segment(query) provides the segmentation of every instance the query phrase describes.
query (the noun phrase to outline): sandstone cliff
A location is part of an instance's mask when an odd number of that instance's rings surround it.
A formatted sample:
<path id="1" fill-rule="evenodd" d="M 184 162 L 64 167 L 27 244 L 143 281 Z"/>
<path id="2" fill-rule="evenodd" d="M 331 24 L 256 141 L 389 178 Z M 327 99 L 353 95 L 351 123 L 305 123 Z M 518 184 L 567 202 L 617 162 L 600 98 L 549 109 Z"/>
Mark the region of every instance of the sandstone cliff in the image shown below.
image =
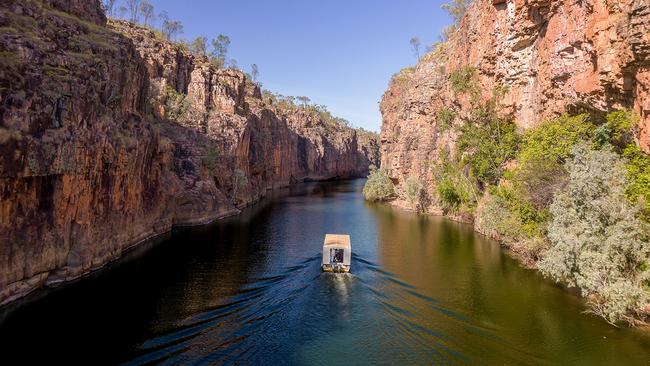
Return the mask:
<path id="1" fill-rule="evenodd" d="M 365 175 L 369 163 L 377 163 L 376 141 L 346 126 L 331 126 L 316 117 L 299 110 L 283 111 L 263 101 L 259 89 L 239 70 L 219 70 L 172 43 L 157 38 L 152 31 L 118 22 L 108 25 L 98 1 L 56 0 L 7 0 L 0 4 L 0 211 L 0 305 L 40 287 L 74 279 L 117 259 L 128 248 L 178 225 L 199 224 L 239 212 L 239 208 L 264 195 L 267 189 L 310 179 L 346 178 Z"/>
<path id="2" fill-rule="evenodd" d="M 650 211 L 650 194 L 634 195 L 631 186 L 650 193 L 647 169 L 650 146 L 650 3 L 646 0 L 607 1 L 603 0 L 565 1 L 474 0 L 448 41 L 439 45 L 413 68 L 408 68 L 395 75 L 380 105 L 383 119 L 381 134 L 382 168 L 369 192 L 376 192 L 378 187 L 390 187 L 378 199 L 393 199 L 391 180 L 399 197 L 393 204 L 438 214 L 447 214 L 458 220 L 473 222 L 477 230 L 498 240 L 525 265 L 539 269 L 545 276 L 579 290 L 591 311 L 612 323 L 642 324 L 650 319 L 647 269 L 650 232 L 645 215 Z M 622 282 L 606 285 L 597 278 L 619 278 Z M 617 239 L 618 232 L 639 234 L 632 239 Z M 626 218 L 616 217 L 617 212 L 626 212 Z M 606 241 L 616 242 L 616 247 L 608 247 Z M 623 259 L 614 263 L 616 255 Z"/>
<path id="3" fill-rule="evenodd" d="M 508 91 L 502 103 L 505 111 L 512 113 L 520 130 L 532 127 L 548 118 L 567 112 L 588 111 L 595 113 L 625 108 L 631 109 L 641 115 L 638 138 L 643 150 L 649 150 L 650 113 L 650 4 L 643 0 L 607 1 L 601 0 L 565 1 L 475 0 L 450 40 L 425 57 L 414 69 L 406 69 L 394 77 L 381 103 L 383 121 L 381 134 L 382 150 L 382 167 L 389 169 L 392 179 L 401 186 L 410 175 L 419 176 L 429 189 L 433 184 L 429 166 L 444 151 L 454 151 L 460 119 L 456 118 L 451 129 L 441 128 L 440 110 L 453 111 L 459 118 L 470 110 L 470 97 L 456 94 L 451 85 L 450 76 L 468 66 L 475 68 L 483 99 L 487 99 L 496 87 L 506 87 Z"/>

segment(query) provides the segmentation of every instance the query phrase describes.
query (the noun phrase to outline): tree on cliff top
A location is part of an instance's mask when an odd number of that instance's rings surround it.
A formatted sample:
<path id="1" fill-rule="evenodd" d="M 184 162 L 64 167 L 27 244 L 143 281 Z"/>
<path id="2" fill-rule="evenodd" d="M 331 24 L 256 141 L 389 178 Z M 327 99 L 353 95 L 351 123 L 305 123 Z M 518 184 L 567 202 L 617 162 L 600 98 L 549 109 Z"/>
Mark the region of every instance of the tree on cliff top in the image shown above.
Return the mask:
<path id="1" fill-rule="evenodd" d="M 257 80 L 259 76 L 259 72 L 258 65 L 256 64 L 252 64 L 251 67 L 251 78 L 253 82 L 257 82 Z"/>
<path id="2" fill-rule="evenodd" d="M 137 23 L 139 20 L 141 5 L 142 0 L 126 0 L 126 5 L 131 16 L 130 21 L 133 23 Z"/>
<path id="3" fill-rule="evenodd" d="M 442 42 L 445 42 L 455 31 L 462 20 L 464 16 L 472 1 L 473 0 L 451 0 L 451 1 L 442 5 L 441 8 L 447 11 L 450 16 L 454 22 L 453 24 L 443 29 L 443 33 L 440 38 Z"/>
<path id="4" fill-rule="evenodd" d="M 175 40 L 176 36 L 183 33 L 183 27 L 182 22 L 170 19 L 166 12 L 162 12 L 159 17 L 162 21 L 162 32 L 167 40 Z"/>
<path id="5" fill-rule="evenodd" d="M 200 37 L 197 37 L 192 41 L 190 45 L 190 49 L 192 53 L 198 56 L 206 56 L 207 54 L 207 38 L 202 36 L 198 36 Z"/>
<path id="6" fill-rule="evenodd" d="M 306 108 L 309 104 L 311 102 L 310 98 L 309 98 L 305 96 L 299 96 L 295 98 L 301 103 L 303 108 Z"/>
<path id="7" fill-rule="evenodd" d="M 421 58 L 420 56 L 420 52 L 421 42 L 419 38 L 418 37 L 414 37 L 410 39 L 410 44 L 412 48 L 412 50 L 418 61 L 419 62 Z"/>
<path id="8" fill-rule="evenodd" d="M 143 25 L 147 27 L 151 26 L 153 24 L 151 24 L 155 19 L 155 9 L 153 4 L 146 0 L 143 0 L 141 4 L 140 5 L 140 11 L 142 15 L 143 19 Z"/>
<path id="9" fill-rule="evenodd" d="M 450 2 L 442 4 L 441 8 L 447 11 L 456 25 L 458 25 L 462 20 L 472 0 L 451 0 Z"/>
<path id="10" fill-rule="evenodd" d="M 225 65 L 229 47 L 231 42 L 230 38 L 225 35 L 221 34 L 211 41 L 212 45 L 211 59 L 213 63 L 222 68 Z"/>

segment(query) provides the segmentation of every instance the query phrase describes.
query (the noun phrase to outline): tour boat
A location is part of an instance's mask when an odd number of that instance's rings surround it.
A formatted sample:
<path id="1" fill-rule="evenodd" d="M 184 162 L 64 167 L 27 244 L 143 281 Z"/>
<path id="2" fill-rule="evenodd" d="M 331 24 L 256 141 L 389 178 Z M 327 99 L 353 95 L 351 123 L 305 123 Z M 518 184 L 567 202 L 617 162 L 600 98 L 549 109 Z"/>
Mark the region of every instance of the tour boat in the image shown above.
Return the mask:
<path id="1" fill-rule="evenodd" d="M 351 244 L 349 235 L 331 234 L 326 234 L 323 247 L 322 264 L 323 271 L 328 272 L 333 272 L 346 273 L 350 271 L 351 257 Z"/>

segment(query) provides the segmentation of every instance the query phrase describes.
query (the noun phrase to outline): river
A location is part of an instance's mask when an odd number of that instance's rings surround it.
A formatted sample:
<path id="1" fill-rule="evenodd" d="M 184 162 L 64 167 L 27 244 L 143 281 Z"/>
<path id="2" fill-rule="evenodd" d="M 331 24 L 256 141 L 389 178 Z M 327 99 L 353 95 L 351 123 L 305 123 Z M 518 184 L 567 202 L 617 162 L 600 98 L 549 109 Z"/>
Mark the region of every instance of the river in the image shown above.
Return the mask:
<path id="1" fill-rule="evenodd" d="M 365 203 L 361 195 L 363 180 L 335 183 L 317 183 L 295 186 L 246 210 L 241 216 L 220 221 L 208 227 L 180 230 L 145 248 L 132 252 L 125 259 L 88 278 L 41 295 L 19 307 L 5 309 L 0 319 L 1 360 L 22 360 L 20 364 L 31 364 L 44 357 L 52 364 L 185 364 L 354 365 L 358 364 L 611 365 L 650 365 L 650 331 L 615 327 L 587 313 L 581 299 L 530 270 L 523 269 L 494 242 L 475 233 L 470 226 L 435 217 L 421 216 L 382 205 Z M 325 233 L 350 233 L 354 252 L 351 274 L 323 274 L 320 269 L 320 253 Z"/>

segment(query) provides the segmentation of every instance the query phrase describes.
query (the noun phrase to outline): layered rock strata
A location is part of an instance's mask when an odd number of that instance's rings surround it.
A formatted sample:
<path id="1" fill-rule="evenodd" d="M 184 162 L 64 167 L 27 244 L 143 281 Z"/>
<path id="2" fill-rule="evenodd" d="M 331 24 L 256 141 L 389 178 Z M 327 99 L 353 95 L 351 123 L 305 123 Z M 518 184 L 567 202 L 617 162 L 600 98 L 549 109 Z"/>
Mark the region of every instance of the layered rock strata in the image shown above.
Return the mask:
<path id="1" fill-rule="evenodd" d="M 559 114 L 581 112 L 599 113 L 619 109 L 631 109 L 641 116 L 638 132 L 638 143 L 645 151 L 649 151 L 650 115 L 650 4 L 644 0 L 606 1 L 601 0 L 571 1 L 475 0 L 450 40 L 425 57 L 414 69 L 406 69 L 394 77 L 381 103 L 383 119 L 381 134 L 382 166 L 389 169 L 392 179 L 401 187 L 407 178 L 412 175 L 420 177 L 428 188 L 433 188 L 430 165 L 444 151 L 454 151 L 459 129 L 457 125 L 444 129 L 437 117 L 441 110 L 455 111 L 457 124 L 471 109 L 471 97 L 454 91 L 450 76 L 469 67 L 474 70 L 484 100 L 489 98 L 497 87 L 508 91 L 501 102 L 504 113 L 511 113 L 520 129 L 527 129 Z"/>

